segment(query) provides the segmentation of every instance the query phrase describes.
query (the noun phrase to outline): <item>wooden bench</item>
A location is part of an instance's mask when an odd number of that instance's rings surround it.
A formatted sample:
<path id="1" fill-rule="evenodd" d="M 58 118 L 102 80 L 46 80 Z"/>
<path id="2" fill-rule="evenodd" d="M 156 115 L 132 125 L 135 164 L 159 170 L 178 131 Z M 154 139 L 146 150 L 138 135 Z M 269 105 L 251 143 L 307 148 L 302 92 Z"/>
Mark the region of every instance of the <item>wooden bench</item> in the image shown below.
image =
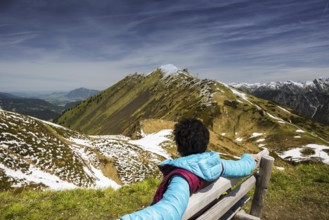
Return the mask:
<path id="1" fill-rule="evenodd" d="M 260 219 L 269 182 L 271 175 L 272 167 L 274 162 L 274 158 L 269 156 L 268 150 L 264 150 L 258 154 L 261 158 L 259 168 L 257 172 L 242 181 L 240 178 L 230 179 L 221 177 L 216 181 L 210 185 L 194 194 L 190 197 L 188 205 L 182 219 L 202 219 L 206 220 L 217 219 L 232 219 L 232 218 L 240 220 L 255 220 Z M 256 186 L 252 202 L 250 214 L 245 213 L 242 209 L 242 206 L 250 199 L 246 194 L 252 189 Z"/>

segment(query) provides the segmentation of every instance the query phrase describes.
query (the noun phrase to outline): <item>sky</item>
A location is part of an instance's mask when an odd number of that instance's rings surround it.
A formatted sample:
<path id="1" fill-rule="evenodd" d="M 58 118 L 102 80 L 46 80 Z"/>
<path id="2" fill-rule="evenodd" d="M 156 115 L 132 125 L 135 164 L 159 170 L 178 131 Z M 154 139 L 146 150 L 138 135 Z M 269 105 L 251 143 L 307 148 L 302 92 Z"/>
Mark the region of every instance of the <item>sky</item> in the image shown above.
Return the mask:
<path id="1" fill-rule="evenodd" d="M 255 83 L 260 82 L 285 81 L 290 80 L 303 82 L 319 78 L 329 78 L 329 0 L 232 0 L 228 1 L 210 0 L 73 0 L 58 1 L 49 0 L 0 0 L 0 92 L 19 91 L 55 91 L 70 90 L 81 87 L 100 90 L 108 88 L 129 74 L 136 72 L 148 73 L 165 64 L 173 64 L 180 68 L 187 68 L 191 74 L 203 79 L 213 79 L 224 83 L 239 82 Z"/>

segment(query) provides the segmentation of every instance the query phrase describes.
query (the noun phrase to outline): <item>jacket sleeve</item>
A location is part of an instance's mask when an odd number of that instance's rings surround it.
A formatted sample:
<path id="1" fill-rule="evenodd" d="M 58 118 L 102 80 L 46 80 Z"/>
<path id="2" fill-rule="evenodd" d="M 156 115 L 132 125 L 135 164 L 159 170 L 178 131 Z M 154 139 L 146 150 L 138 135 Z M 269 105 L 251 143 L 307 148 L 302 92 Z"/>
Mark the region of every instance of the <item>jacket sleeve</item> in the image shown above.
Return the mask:
<path id="1" fill-rule="evenodd" d="M 249 154 L 243 154 L 240 160 L 235 160 L 237 161 L 231 160 L 227 160 L 221 159 L 224 169 L 222 176 L 227 177 L 241 177 L 249 175 L 255 168 L 256 167 L 256 163 L 253 157 Z"/>
<path id="2" fill-rule="evenodd" d="M 157 203 L 142 210 L 126 215 L 121 218 L 123 220 L 152 220 L 150 219 L 159 220 L 176 220 L 180 219 L 184 213 L 187 206 L 190 195 L 189 185 L 185 179 L 182 176 L 174 175 L 168 187 L 161 200 Z"/>

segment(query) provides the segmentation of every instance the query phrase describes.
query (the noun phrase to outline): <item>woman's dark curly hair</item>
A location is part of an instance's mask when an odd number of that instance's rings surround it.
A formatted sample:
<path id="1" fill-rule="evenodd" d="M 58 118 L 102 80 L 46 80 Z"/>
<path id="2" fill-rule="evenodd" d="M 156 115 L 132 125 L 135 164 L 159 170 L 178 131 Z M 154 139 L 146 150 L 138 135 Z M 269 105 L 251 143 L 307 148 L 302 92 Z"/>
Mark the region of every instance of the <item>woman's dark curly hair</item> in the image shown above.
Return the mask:
<path id="1" fill-rule="evenodd" d="M 174 133 L 174 138 L 177 146 L 177 150 L 181 155 L 182 156 L 186 156 L 192 154 L 201 153 L 206 151 L 209 141 L 209 131 L 207 128 L 200 120 L 196 119 L 183 119 L 179 121 L 179 122 L 175 124 Z"/>

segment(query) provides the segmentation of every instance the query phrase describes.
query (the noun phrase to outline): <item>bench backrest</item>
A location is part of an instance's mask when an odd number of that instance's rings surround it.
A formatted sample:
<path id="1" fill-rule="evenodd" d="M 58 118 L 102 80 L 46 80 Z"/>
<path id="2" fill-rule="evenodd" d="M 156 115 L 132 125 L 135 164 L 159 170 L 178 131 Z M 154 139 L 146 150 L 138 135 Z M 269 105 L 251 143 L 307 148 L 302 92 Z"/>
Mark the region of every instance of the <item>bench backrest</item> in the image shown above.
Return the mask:
<path id="1" fill-rule="evenodd" d="M 257 209 L 255 216 L 260 217 L 262 207 L 264 200 L 267 187 L 271 173 L 271 169 L 274 159 L 268 156 L 269 154 L 268 150 L 264 150 L 258 154 L 261 158 L 259 172 L 246 178 L 243 183 L 241 178 L 230 179 L 222 177 L 210 185 L 194 194 L 190 197 L 188 205 L 182 219 L 208 219 L 206 220 L 214 219 L 218 219 L 226 214 L 227 215 L 231 209 L 232 214 L 225 219 L 231 218 L 235 214 L 231 207 L 239 209 L 239 207 L 233 207 L 237 204 L 243 205 L 246 200 L 246 195 L 256 184 L 256 189 L 253 201 L 252 208 Z M 261 198 L 255 198 L 256 194 Z M 225 192 L 229 192 L 227 194 L 223 195 Z M 256 178 L 258 179 L 257 184 L 256 183 Z M 253 219 L 251 215 L 249 219 Z M 267 182 L 265 185 L 263 181 Z M 230 189 L 234 186 L 233 190 Z M 269 163 L 265 161 L 271 161 Z M 265 178 L 265 180 L 261 180 Z"/>

